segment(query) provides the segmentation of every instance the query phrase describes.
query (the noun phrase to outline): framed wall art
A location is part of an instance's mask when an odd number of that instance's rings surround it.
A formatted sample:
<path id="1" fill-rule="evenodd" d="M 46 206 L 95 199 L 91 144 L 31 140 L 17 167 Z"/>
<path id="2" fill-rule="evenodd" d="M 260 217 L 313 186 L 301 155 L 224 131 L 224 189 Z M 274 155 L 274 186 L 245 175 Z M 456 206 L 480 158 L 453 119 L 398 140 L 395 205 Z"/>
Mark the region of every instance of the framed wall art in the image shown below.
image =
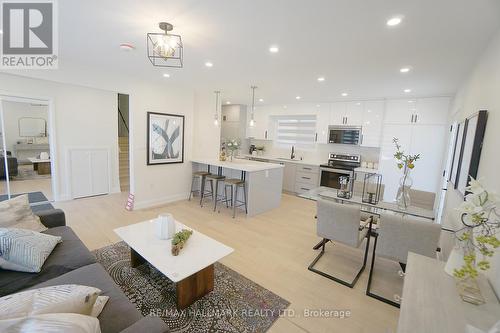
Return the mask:
<path id="1" fill-rule="evenodd" d="M 184 162 L 184 115 L 169 114 L 152 112 L 147 112 L 147 165 L 182 163 Z"/>

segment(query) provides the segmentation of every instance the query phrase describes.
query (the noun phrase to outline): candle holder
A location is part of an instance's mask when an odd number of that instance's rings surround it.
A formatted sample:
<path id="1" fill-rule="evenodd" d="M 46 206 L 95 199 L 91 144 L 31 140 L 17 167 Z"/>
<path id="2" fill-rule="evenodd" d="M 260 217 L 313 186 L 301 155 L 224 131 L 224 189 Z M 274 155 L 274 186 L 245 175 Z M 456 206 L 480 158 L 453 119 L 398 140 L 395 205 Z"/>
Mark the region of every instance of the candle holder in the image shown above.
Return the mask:
<path id="1" fill-rule="evenodd" d="M 340 188 L 337 191 L 337 197 L 340 198 L 346 199 L 350 199 L 352 198 L 353 190 L 353 184 L 352 180 L 350 176 L 340 176 L 339 179 Z"/>
<path id="2" fill-rule="evenodd" d="M 369 173 L 364 175 L 363 187 L 362 202 L 365 203 L 374 205 L 378 204 L 380 199 L 381 189 L 382 175 L 375 173 Z"/>

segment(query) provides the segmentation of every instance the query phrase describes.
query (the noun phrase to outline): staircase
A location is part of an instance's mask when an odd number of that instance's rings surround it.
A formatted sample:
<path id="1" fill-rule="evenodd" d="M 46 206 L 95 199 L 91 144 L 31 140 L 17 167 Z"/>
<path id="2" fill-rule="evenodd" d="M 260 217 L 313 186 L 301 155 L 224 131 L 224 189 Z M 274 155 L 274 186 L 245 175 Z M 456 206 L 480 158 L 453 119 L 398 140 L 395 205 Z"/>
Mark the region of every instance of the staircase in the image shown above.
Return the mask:
<path id="1" fill-rule="evenodd" d="M 119 176 L 120 182 L 121 192 L 129 192 L 130 187 L 129 172 L 129 137 L 119 137 Z"/>

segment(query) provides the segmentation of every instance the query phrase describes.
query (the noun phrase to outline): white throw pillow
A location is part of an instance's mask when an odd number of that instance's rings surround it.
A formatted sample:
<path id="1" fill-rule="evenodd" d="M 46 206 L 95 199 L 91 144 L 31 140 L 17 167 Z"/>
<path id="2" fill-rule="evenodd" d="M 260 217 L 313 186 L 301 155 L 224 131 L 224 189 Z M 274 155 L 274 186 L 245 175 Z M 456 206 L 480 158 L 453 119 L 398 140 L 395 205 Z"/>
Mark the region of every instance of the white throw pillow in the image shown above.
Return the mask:
<path id="1" fill-rule="evenodd" d="M 27 272 L 40 272 L 42 266 L 59 241 L 61 241 L 61 237 L 44 234 L 30 230 L 10 228 L 0 228 L 0 256 L 3 260 L 0 263 L 0 267 L 7 270 L 13 270 Z"/>
<path id="2" fill-rule="evenodd" d="M 63 333 L 101 333 L 98 319 L 94 317 L 84 315 L 68 313 L 55 313 L 51 314 L 44 314 L 27 317 L 16 318 L 12 319 L 0 320 L 0 332 L 11 333 L 36 333 L 40 332 Z"/>
<path id="3" fill-rule="evenodd" d="M 85 315 L 91 315 L 95 303 L 101 290 L 93 287 L 70 284 L 66 285 L 51 286 L 37 289 L 29 290 L 13 294 L 0 298 L 0 319 L 4 319 L 24 317 L 33 315 L 51 313 L 73 313 Z"/>
<path id="4" fill-rule="evenodd" d="M 28 195 L 22 195 L 11 199 L 0 202 L 0 227 L 7 228 L 7 227 L 25 229 L 31 230 L 39 232 L 47 230 L 47 229 L 41 222 L 38 216 L 33 213 L 28 201 Z"/>
<path id="5" fill-rule="evenodd" d="M 104 308 L 108 301 L 110 297 L 108 296 L 98 296 L 96 302 L 95 302 L 90 315 L 93 317 L 98 317 Z"/>

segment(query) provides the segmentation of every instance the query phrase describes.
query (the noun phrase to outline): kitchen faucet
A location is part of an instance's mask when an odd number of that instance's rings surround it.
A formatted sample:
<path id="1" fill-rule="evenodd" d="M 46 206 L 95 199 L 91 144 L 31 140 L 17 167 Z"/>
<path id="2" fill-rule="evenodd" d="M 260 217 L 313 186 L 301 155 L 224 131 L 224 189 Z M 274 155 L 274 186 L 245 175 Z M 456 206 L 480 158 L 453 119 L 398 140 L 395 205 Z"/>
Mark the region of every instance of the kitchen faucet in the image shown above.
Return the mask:
<path id="1" fill-rule="evenodd" d="M 295 157 L 295 150 L 293 145 L 291 148 L 291 154 L 290 158 L 293 160 Z"/>

